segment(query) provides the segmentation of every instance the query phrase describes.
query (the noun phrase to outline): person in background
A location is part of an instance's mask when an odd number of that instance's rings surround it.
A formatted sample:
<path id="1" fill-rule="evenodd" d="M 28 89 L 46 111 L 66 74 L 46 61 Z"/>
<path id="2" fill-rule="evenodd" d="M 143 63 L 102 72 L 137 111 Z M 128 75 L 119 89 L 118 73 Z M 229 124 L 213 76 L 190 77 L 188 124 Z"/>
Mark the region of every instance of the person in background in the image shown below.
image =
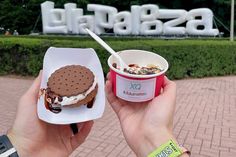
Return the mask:
<path id="1" fill-rule="evenodd" d="M 17 30 L 14 30 L 13 35 L 18 36 L 19 34 Z"/>
<path id="2" fill-rule="evenodd" d="M 10 36 L 11 35 L 10 30 L 11 29 L 7 29 L 5 33 L 5 36 Z"/>

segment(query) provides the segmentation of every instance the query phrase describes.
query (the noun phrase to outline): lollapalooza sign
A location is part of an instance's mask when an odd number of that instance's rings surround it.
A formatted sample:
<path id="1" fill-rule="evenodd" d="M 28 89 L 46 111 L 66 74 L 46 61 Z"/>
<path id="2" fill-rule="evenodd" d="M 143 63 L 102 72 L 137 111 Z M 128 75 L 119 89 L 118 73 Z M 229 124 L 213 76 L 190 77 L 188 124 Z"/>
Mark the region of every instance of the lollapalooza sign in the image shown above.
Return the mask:
<path id="1" fill-rule="evenodd" d="M 109 6 L 94 4 L 87 4 L 87 10 L 94 12 L 94 15 L 83 15 L 83 9 L 77 7 L 75 3 L 68 3 L 63 6 L 66 9 L 54 8 L 54 2 L 47 1 L 43 3 L 41 5 L 43 28 L 43 33 L 66 34 L 87 34 L 84 28 L 88 28 L 93 31 L 97 34 L 102 34 L 106 32 L 106 30 L 113 30 L 112 32 L 117 35 L 196 35 L 215 36 L 219 34 L 219 30 L 213 28 L 213 12 L 207 8 L 203 8 L 195 9 L 188 11 L 181 9 L 161 9 L 156 5 L 152 4 L 138 5 L 131 5 L 131 11 L 124 11 L 118 12 L 116 8 Z"/>

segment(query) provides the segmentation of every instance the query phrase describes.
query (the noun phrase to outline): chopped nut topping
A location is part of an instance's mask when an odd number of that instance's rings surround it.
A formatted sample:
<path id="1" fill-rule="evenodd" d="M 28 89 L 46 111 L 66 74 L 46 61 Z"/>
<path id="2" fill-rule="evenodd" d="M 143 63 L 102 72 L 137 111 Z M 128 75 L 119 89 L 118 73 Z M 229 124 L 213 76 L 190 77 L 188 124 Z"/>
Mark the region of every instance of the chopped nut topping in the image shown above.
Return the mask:
<path id="1" fill-rule="evenodd" d="M 152 64 L 148 64 L 147 66 L 140 67 L 139 65 L 135 64 L 130 64 L 129 63 L 128 68 L 124 68 L 124 72 L 127 73 L 137 75 L 146 75 L 157 74 L 161 72 L 162 71 L 164 70 L 160 69 L 157 65 Z M 114 63 L 112 64 L 114 68 L 119 69 L 119 66 L 118 68 L 116 63 Z"/>

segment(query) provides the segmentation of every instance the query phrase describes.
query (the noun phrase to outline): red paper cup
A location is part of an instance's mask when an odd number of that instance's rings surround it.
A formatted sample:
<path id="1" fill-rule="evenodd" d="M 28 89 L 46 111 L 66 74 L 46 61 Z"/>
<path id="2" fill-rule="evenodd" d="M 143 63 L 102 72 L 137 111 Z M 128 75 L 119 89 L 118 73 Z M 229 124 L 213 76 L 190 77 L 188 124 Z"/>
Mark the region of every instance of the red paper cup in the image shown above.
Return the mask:
<path id="1" fill-rule="evenodd" d="M 159 95 L 161 88 L 163 84 L 165 72 L 167 71 L 168 67 L 168 63 L 164 58 L 157 54 L 151 52 L 140 50 L 125 50 L 118 52 L 118 53 L 127 65 L 132 64 L 137 64 L 140 66 L 145 66 L 149 64 L 153 64 L 159 66 L 159 67 L 164 70 L 157 74 L 145 75 L 139 75 L 129 74 L 122 71 L 113 67 L 113 63 L 117 63 L 118 68 L 120 66 L 119 62 L 114 56 L 110 56 L 108 60 L 108 64 L 110 68 L 110 73 L 112 85 L 112 89 L 115 95 L 120 98 L 127 101 L 134 102 L 142 102 L 150 100 Z"/>

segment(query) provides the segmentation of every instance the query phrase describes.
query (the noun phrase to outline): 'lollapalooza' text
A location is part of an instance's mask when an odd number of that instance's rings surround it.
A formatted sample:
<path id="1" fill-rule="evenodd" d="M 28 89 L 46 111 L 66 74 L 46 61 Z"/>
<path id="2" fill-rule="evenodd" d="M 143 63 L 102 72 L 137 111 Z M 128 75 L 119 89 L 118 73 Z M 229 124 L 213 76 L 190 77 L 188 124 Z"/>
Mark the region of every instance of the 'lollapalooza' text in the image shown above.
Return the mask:
<path id="1" fill-rule="evenodd" d="M 139 5 L 131 5 L 131 11 L 124 11 L 118 12 L 116 8 L 109 6 L 94 4 L 87 4 L 87 10 L 94 12 L 94 15 L 84 15 L 83 9 L 77 7 L 75 3 L 68 3 L 64 5 L 65 9 L 54 8 L 54 2 L 47 1 L 41 4 L 43 27 L 43 33 L 82 34 L 87 34 L 84 28 L 88 28 L 93 31 L 97 34 L 104 34 L 108 30 L 113 33 L 117 35 L 190 35 L 215 36 L 219 34 L 219 30 L 213 28 L 213 12 L 207 8 L 203 8 L 195 9 L 188 11 L 181 9 L 161 9 L 156 5 L 151 4 Z"/>

